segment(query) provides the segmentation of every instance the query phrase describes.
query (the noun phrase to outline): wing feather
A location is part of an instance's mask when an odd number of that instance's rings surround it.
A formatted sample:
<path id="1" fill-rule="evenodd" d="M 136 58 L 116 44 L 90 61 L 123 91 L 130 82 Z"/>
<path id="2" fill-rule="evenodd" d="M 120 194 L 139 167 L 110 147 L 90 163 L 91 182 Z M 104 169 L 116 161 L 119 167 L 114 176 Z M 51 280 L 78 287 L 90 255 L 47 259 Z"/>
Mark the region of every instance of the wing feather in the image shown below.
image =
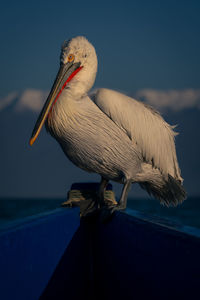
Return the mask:
<path id="1" fill-rule="evenodd" d="M 177 134 L 173 131 L 173 127 L 166 122 L 164 120 L 158 112 L 149 106 L 125 95 L 115 91 L 106 89 L 98 89 L 91 97 L 95 104 L 116 124 L 122 129 L 137 146 L 138 149 L 142 155 L 145 162 L 152 164 L 153 167 L 158 168 L 165 176 L 169 174 L 178 180 L 182 181 L 180 174 L 180 170 L 178 165 L 174 140 L 174 136 Z"/>

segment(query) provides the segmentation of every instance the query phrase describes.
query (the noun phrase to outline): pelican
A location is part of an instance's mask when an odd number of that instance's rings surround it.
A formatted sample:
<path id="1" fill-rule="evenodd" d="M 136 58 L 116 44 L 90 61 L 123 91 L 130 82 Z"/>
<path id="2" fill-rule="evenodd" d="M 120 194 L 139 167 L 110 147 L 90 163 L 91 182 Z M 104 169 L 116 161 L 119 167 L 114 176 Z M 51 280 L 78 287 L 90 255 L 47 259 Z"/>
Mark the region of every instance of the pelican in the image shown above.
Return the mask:
<path id="1" fill-rule="evenodd" d="M 128 193 L 132 183 L 139 183 L 141 187 L 158 199 L 163 204 L 167 206 L 181 204 L 186 197 L 186 193 L 182 185 L 183 181 L 178 164 L 174 140 L 175 135 L 174 128 L 167 123 L 155 109 L 143 103 L 118 92 L 103 88 L 89 94 L 95 80 L 97 69 L 97 57 L 94 47 L 85 37 L 79 36 L 64 42 L 61 48 L 60 67 L 53 86 L 36 123 L 29 143 L 32 145 L 38 136 L 44 123 L 48 132 L 57 140 L 65 154 L 75 165 L 86 171 L 99 174 L 101 178 L 98 194 L 99 207 L 105 208 L 104 197 L 104 192 L 109 180 L 123 184 L 122 193 L 117 205 L 113 205 L 107 209 L 112 213 L 117 210 L 126 209 Z"/>

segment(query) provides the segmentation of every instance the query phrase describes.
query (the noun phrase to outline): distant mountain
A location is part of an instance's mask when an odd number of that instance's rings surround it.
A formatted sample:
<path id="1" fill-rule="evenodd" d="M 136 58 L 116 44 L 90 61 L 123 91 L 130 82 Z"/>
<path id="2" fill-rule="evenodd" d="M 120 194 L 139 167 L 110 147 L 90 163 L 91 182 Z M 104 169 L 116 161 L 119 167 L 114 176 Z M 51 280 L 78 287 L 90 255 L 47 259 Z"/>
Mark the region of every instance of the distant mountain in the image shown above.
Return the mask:
<path id="1" fill-rule="evenodd" d="M 13 93 L 6 98 L 0 100 L 0 138 L 1 142 L 0 155 L 0 197 L 66 197 L 71 184 L 78 181 L 99 181 L 100 177 L 94 174 L 89 174 L 75 167 L 65 156 L 57 143 L 51 136 L 46 134 L 44 129 L 35 143 L 31 148 L 28 144 L 29 139 L 40 109 L 46 97 L 47 93 L 43 91 L 31 90 L 27 90 L 21 93 Z M 189 195 L 196 195 L 200 194 L 200 187 L 199 183 L 200 173 L 200 136 L 199 132 L 200 124 L 200 111 L 196 105 L 190 108 L 175 110 L 169 110 L 163 113 L 164 118 L 171 124 L 178 124 L 177 131 L 181 133 L 176 139 L 178 157 L 183 176 L 186 189 Z M 131 194 L 134 196 L 147 196 L 139 187 L 133 186 Z M 115 188 L 118 195 L 121 189 L 121 185 L 115 184 Z"/>

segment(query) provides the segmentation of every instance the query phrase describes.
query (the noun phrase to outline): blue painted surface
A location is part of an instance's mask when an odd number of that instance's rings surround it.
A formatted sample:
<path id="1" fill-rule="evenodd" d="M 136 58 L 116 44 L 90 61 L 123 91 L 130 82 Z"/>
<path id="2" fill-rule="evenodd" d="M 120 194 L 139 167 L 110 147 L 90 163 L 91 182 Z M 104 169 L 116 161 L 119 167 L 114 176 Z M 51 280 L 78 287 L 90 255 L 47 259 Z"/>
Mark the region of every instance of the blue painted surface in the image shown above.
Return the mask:
<path id="1" fill-rule="evenodd" d="M 57 265 L 70 243 L 73 237 L 76 233 L 79 227 L 79 215 L 78 210 L 59 210 L 54 213 L 50 213 L 40 217 L 16 223 L 14 227 L 7 230 L 0 234 L 0 299 L 5 300 L 18 299 L 23 300 L 39 299 L 39 297 L 42 293 L 50 279 Z"/>
<path id="2" fill-rule="evenodd" d="M 98 292 L 98 299 L 165 299 L 199 299 L 200 274 L 200 247 L 199 230 L 194 230 L 191 235 L 188 228 L 173 228 L 173 224 L 164 225 L 160 224 L 161 220 L 153 220 L 144 215 L 142 216 L 136 212 L 128 210 L 128 213 L 121 213 L 109 223 L 105 225 L 98 225 L 94 231 L 93 241 L 94 257 L 94 276 L 95 288 Z"/>
<path id="3" fill-rule="evenodd" d="M 160 224 L 162 220 L 156 220 L 142 214 L 129 210 L 125 213 L 120 213 L 106 224 L 99 223 L 99 219 L 79 220 L 79 209 L 60 209 L 59 210 L 15 223 L 14 227 L 8 229 L 0 234 L 0 300 L 14 300 L 79 299 L 165 299 L 194 299 L 199 294 L 200 278 L 200 243 L 199 232 L 186 228 L 182 228 L 169 224 Z"/>

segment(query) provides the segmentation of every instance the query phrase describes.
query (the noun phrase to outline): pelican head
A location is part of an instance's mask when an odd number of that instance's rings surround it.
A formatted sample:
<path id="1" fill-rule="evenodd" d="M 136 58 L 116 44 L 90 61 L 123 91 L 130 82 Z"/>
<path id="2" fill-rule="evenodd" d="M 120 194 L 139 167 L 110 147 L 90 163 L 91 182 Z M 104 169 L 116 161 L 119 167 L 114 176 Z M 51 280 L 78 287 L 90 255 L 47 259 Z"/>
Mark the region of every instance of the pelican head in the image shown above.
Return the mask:
<path id="1" fill-rule="evenodd" d="M 30 145 L 33 145 L 41 130 L 53 106 L 59 98 L 61 94 L 67 90 L 70 90 L 71 95 L 75 98 L 80 98 L 81 96 L 89 91 L 93 84 L 96 76 L 97 68 L 97 58 L 95 50 L 91 43 L 84 37 L 80 36 L 64 42 L 61 48 L 60 63 L 60 67 L 53 85 L 49 95 L 43 107 L 33 130 L 32 135 L 29 142 Z"/>

